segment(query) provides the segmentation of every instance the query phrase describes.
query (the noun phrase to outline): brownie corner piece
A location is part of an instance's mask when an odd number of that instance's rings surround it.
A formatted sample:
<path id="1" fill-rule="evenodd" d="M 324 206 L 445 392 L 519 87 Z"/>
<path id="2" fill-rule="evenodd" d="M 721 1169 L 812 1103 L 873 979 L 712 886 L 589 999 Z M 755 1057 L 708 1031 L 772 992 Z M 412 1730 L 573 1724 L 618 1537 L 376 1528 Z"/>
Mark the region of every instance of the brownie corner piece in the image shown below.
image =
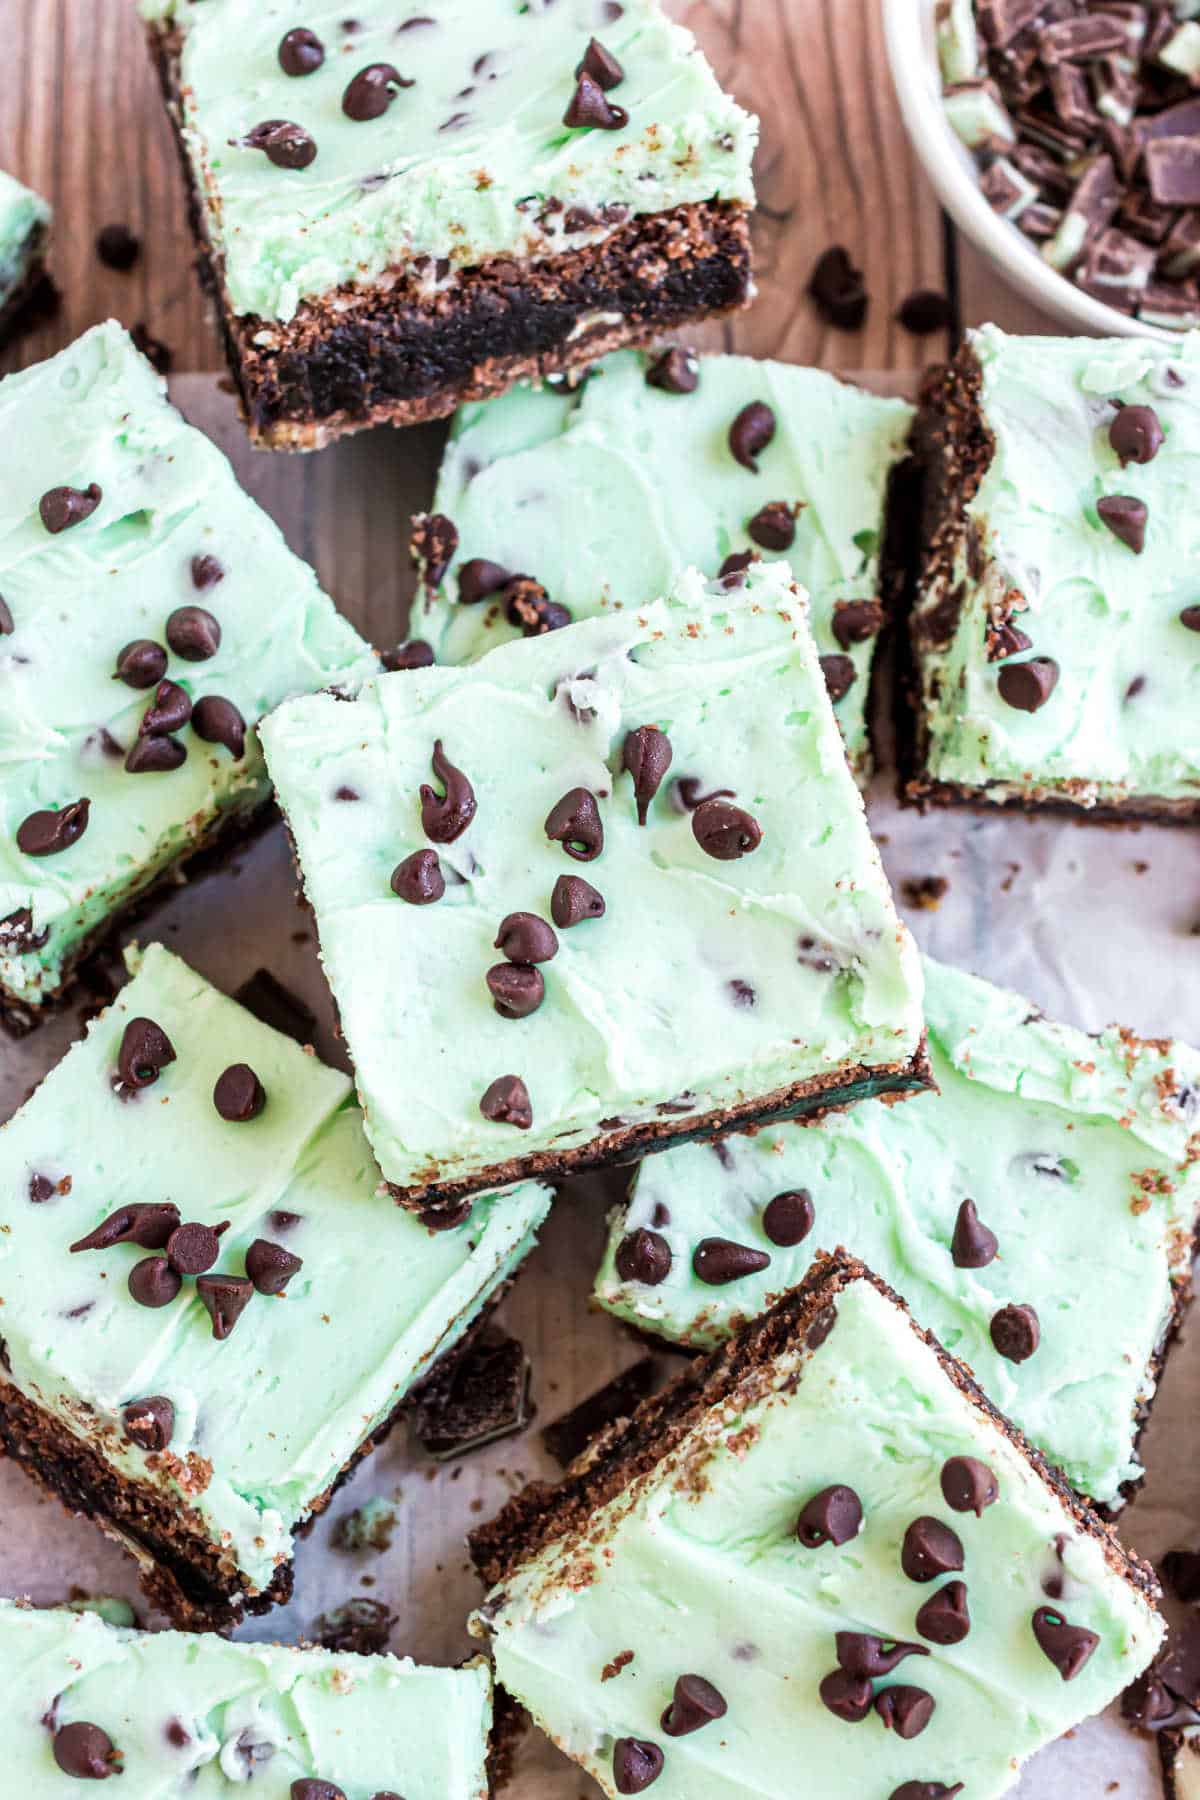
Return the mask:
<path id="1" fill-rule="evenodd" d="M 1186 338 L 1175 346 L 1146 340 L 1011 337 L 989 325 L 971 333 L 953 363 L 928 381 L 913 437 L 925 484 L 922 547 L 910 623 L 911 715 L 905 722 L 910 765 L 905 794 L 918 804 L 963 802 L 984 808 L 1061 809 L 1103 817 L 1193 822 L 1200 817 L 1200 744 L 1192 727 L 1194 678 L 1200 653 L 1200 609 L 1185 575 L 1195 548 L 1189 472 L 1200 441 L 1200 346 Z"/>
<path id="2" fill-rule="evenodd" d="M 723 93 L 689 31 L 667 19 L 658 0 L 628 0 L 619 8 L 584 0 L 548 7 L 438 0 L 399 27 L 388 0 L 366 0 L 353 19 L 280 33 L 281 17 L 246 0 L 143 0 L 142 7 L 180 143 L 203 272 L 214 294 L 251 437 L 266 448 L 310 450 L 350 430 L 436 418 L 524 379 L 568 370 L 615 348 L 748 304 L 752 291 L 748 229 L 757 123 Z"/>

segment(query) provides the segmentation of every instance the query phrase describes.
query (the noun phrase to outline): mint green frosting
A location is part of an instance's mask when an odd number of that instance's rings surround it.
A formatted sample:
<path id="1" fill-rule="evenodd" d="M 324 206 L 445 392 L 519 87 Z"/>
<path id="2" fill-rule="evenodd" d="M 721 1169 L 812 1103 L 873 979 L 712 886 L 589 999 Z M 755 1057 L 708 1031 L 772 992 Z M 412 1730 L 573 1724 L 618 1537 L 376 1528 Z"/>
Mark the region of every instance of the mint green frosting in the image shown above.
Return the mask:
<path id="1" fill-rule="evenodd" d="M 460 409 L 442 465 L 433 509 L 452 518 L 460 537 L 458 555 L 438 591 L 418 594 L 411 631 L 430 640 L 440 661 L 463 662 L 516 635 L 499 602 L 458 603 L 458 571 L 466 560 L 482 557 L 535 577 L 576 619 L 641 604 L 691 564 L 714 576 L 730 553 L 780 554 L 755 545 L 746 527 L 764 505 L 776 501 L 800 508 L 787 561 L 809 593 L 812 628 L 821 654 L 850 654 L 856 678 L 835 710 L 854 767 L 867 773 L 866 701 L 875 639 L 843 645 L 831 630 L 835 602 L 878 598 L 880 541 L 888 475 L 905 448 L 913 412 L 907 403 L 871 395 L 818 370 L 733 355 L 699 358 L 697 387 L 691 394 L 670 394 L 646 383 L 655 356 L 623 351 L 602 360 L 580 389 L 520 386 L 493 402 Z M 729 447 L 729 428 L 744 407 L 757 401 L 772 407 L 777 429 L 754 474 L 736 460 Z"/>
<path id="2" fill-rule="evenodd" d="M 537 1722 L 613 1796 L 613 1740 L 626 1735 L 656 1743 L 665 1754 L 654 1800 L 792 1800 L 801 1791 L 829 1800 L 886 1800 L 907 1781 L 962 1782 L 968 1800 L 993 1800 L 1013 1787 L 1026 1757 L 1105 1705 L 1149 1663 L 1165 1631 L 1145 1596 L 1107 1562 L 1104 1535 L 1087 1535 L 1016 1445 L 955 1385 L 905 1315 L 864 1280 L 842 1289 L 832 1332 L 814 1352 L 792 1340 L 767 1366 L 748 1369 L 726 1403 L 709 1411 L 675 1448 L 572 1533 L 551 1543 L 506 1577 L 471 1623 L 481 1636 L 490 1628 L 497 1679 L 530 1710 Z M 837 1665 L 834 1634 L 842 1630 L 913 1641 L 917 1610 L 935 1589 L 902 1574 L 899 1551 L 908 1526 L 923 1515 L 950 1526 L 961 1540 L 971 1629 L 959 1644 L 907 1659 L 874 1686 L 917 1685 L 933 1697 L 936 1708 L 921 1735 L 905 1742 L 875 1715 L 847 1724 L 821 1703 L 817 1686 Z M 1081 1671 L 1066 1683 L 1035 1641 L 1031 1623 L 1051 1573 L 1063 1579 L 1062 1614 L 1100 1639 Z M 808 1549 L 796 1538 L 796 1519 L 810 1498 L 831 1484 L 851 1485 L 862 1503 L 862 1530 L 845 1544 Z M 679 1674 L 700 1674 L 728 1703 L 725 1716 L 686 1736 L 669 1737 L 659 1724 Z M 980 1516 L 949 1511 L 939 1485 L 945 1459 L 965 1454 L 989 1465 L 1000 1495 Z M 601 1672 L 628 1649 L 634 1658 L 606 1681 Z"/>
<path id="3" fill-rule="evenodd" d="M 549 1206 L 549 1193 L 532 1184 L 478 1202 L 471 1223 L 433 1235 L 382 1191 L 347 1080 L 215 990 L 180 960 L 154 944 L 132 959 L 135 977 L 0 1132 L 0 1301 L 12 1383 L 94 1446 L 122 1474 L 160 1489 L 185 1510 L 196 1528 L 225 1546 L 228 1566 L 253 1591 L 263 1590 L 294 1550 L 294 1534 L 347 1461 L 520 1262 Z M 153 1311 L 136 1303 L 126 1289 L 129 1271 L 146 1252 L 125 1244 L 71 1255 L 68 1248 L 121 1206 L 149 1200 L 174 1200 L 185 1221 L 228 1222 L 217 1269 L 241 1275 L 247 1246 L 264 1237 L 303 1259 L 283 1298 L 255 1295 L 229 1337 L 219 1342 L 191 1282 L 171 1305 Z M 125 1025 L 136 1016 L 152 1019 L 166 1032 L 177 1054 L 151 1087 L 122 1099 L 112 1082 Z M 176 1425 L 166 1453 L 151 1455 L 125 1438 L 120 1418 L 127 1403 L 156 1394 L 172 1401 Z M 266 1110 L 248 1123 L 228 1123 L 211 1099 L 217 1077 L 236 1061 L 250 1064 L 267 1092 Z M 57 1190 L 42 1204 L 31 1203 L 30 1180 L 46 1175 Z"/>
<path id="4" fill-rule="evenodd" d="M 242 492 L 225 457 L 167 403 L 163 384 L 118 325 L 96 326 L 59 355 L 0 382 L 0 591 L 13 618 L 13 631 L 0 637 L 0 920 L 28 907 L 41 947 L 25 951 L 0 932 L 0 987 L 32 1006 L 56 992 L 73 950 L 228 815 L 249 812 L 270 792 L 254 732 L 242 760 L 184 728 L 187 761 L 171 772 L 130 774 L 123 760 L 155 690 L 134 690 L 112 677 L 120 648 L 139 637 L 165 645 L 166 618 L 177 607 L 201 604 L 219 620 L 222 642 L 205 662 L 170 656 L 167 675 L 193 698 L 217 694 L 233 702 L 249 725 L 289 694 L 331 685 L 354 685 L 377 665 L 373 654 L 320 590 L 312 570 L 289 552 L 276 525 Z M 83 796 L 91 800 L 88 829 L 69 849 L 35 860 L 16 848 L 18 826 L 34 810 L 61 808 Z M 103 499 L 90 517 L 55 536 L 39 518 L 38 501 L 51 487 L 100 485 Z M 192 582 L 192 559 L 215 556 L 225 576 L 201 593 Z"/>
<path id="5" fill-rule="evenodd" d="M 688 571 L 667 599 L 501 647 L 473 665 L 385 675 L 365 685 L 353 706 L 319 695 L 282 706 L 262 727 L 270 768 L 288 818 L 376 1156 L 387 1179 L 401 1187 L 465 1179 L 482 1185 L 507 1159 L 590 1144 L 628 1125 L 766 1101 L 795 1084 L 862 1064 L 870 1070 L 907 1063 L 921 1041 L 921 979 L 916 949 L 896 914 L 819 671 L 804 605 L 785 564 L 756 566 L 745 586 L 726 592 Z M 518 909 L 547 917 L 557 877 L 583 875 L 606 899 L 606 916 L 560 931 L 557 955 L 544 966 L 546 1001 L 529 1018 L 505 1019 L 494 1010 L 485 980 L 500 920 Z M 411 906 L 389 890 L 393 868 L 426 847 L 418 795 L 437 741 L 473 785 L 478 811 L 455 842 L 436 846 L 448 889 L 435 905 Z M 728 788 L 761 825 L 762 844 L 736 861 L 717 861 L 700 848 L 674 782 L 690 775 L 708 792 Z M 674 760 L 641 828 L 622 754 L 626 733 L 649 723 L 667 732 Z M 543 829 L 552 807 L 576 786 L 595 794 L 605 836 L 596 860 L 577 863 Z M 494 1078 L 519 1074 L 531 1096 L 531 1128 L 484 1119 L 479 1100 Z"/>
<path id="6" fill-rule="evenodd" d="M 480 1659 L 457 1669 L 430 1668 L 390 1655 L 369 1656 L 225 1641 L 219 1636 L 113 1629 L 96 1617 L 0 1601 L 0 1665 L 5 1683 L 5 1763 L 21 1800 L 69 1800 L 93 1792 L 93 1784 L 66 1775 L 54 1759 L 52 1729 L 86 1721 L 105 1732 L 121 1756 L 118 1793 L 124 1800 L 229 1800 L 249 1786 L 256 1800 L 289 1800 L 293 1781 L 314 1778 L 335 1784 L 349 1800 L 371 1800 L 384 1789 L 414 1800 L 485 1800 L 489 1791 L 485 1763 L 491 1718 L 491 1678 Z"/>
<path id="7" fill-rule="evenodd" d="M 682 1146 L 642 1165 L 628 1210 L 617 1209 L 595 1294 L 601 1306 L 640 1327 L 688 1344 L 713 1345 L 802 1279 L 818 1251 L 844 1245 L 878 1271 L 943 1343 L 972 1368 L 987 1394 L 1081 1490 L 1106 1503 L 1119 1503 L 1121 1484 L 1141 1473 L 1134 1447 L 1137 1410 L 1154 1392 L 1153 1360 L 1171 1319 L 1174 1285 L 1187 1280 L 1200 1193 L 1200 1053 L 1182 1044 L 1139 1041 L 1113 1027 L 1097 1037 L 1042 1018 L 1022 997 L 926 958 L 925 999 L 931 1066 L 939 1091 L 892 1108 L 872 1101 L 809 1129 L 781 1126 L 711 1145 Z M 692 1270 L 693 1251 L 708 1236 L 729 1239 L 770 1255 L 769 1267 L 723 1286 L 706 1285 Z M 614 1258 L 625 1233 L 644 1228 L 659 1230 L 672 1250 L 672 1267 L 661 1286 L 621 1281 Z M 1022 1365 L 999 1356 L 989 1335 L 992 1315 L 1009 1303 L 1034 1305 L 1041 1324 L 1040 1348 Z M 810 1234 L 792 1248 L 773 1244 L 763 1228 L 763 1210 L 777 1193 L 807 1191 L 816 1217 Z M 999 1241 L 999 1257 L 983 1268 L 957 1268 L 950 1255 L 956 1217 L 966 1198 Z"/>
<path id="8" fill-rule="evenodd" d="M 1195 490 L 1200 457 L 1200 334 L 1167 346 L 1145 340 L 1009 337 L 987 325 L 968 340 L 981 370 L 981 419 L 991 439 L 991 456 L 944 569 L 927 582 L 917 601 L 916 623 L 961 587 L 963 606 L 950 648 L 922 651 L 920 672 L 927 773 L 936 780 L 966 785 L 985 799 L 1062 797 L 1085 807 L 1142 795 L 1193 803 L 1200 797 L 1200 636 L 1180 623 L 1180 612 L 1198 600 L 1194 569 L 1200 546 Z M 1034 714 L 1015 710 L 998 695 L 1001 664 L 987 661 L 987 623 L 1009 611 L 1033 646 L 1010 661 L 1049 656 L 1059 664 L 1059 680 L 1048 701 Z M 1151 462 L 1123 467 L 1107 436 L 1117 401 L 1154 409 L 1166 439 Z M 1133 495 L 1149 508 L 1145 550 L 1137 555 L 1104 525 L 1095 509 L 1102 496 Z M 971 565 L 966 532 L 978 531 L 982 555 Z"/>
<path id="9" fill-rule="evenodd" d="M 0 308 L 21 287 L 33 263 L 42 252 L 51 221 L 51 207 L 41 196 L 0 169 Z"/>
<path id="10" fill-rule="evenodd" d="M 180 33 L 184 135 L 233 312 L 287 322 L 303 302 L 345 285 L 372 282 L 420 257 L 449 259 L 452 274 L 500 254 L 542 259 L 602 239 L 616 228 L 611 220 L 572 230 L 566 213 L 615 207 L 643 215 L 715 199 L 750 205 L 757 122 L 723 94 L 689 31 L 667 19 L 657 0 L 628 0 L 615 21 L 604 0 L 517 5 L 511 0 L 424 0 L 410 8 L 390 0 L 359 0 L 350 30 L 341 0 L 140 0 L 145 18 Z M 574 70 L 595 33 L 626 71 L 609 98 L 630 115 L 624 129 L 571 129 L 562 123 L 576 86 Z M 257 123 L 281 118 L 302 125 L 317 143 L 317 158 L 304 170 L 283 170 L 243 140 Z M 389 63 L 408 81 L 381 118 L 353 121 L 342 110 L 343 91 L 361 68 Z M 316 32 L 326 50 L 323 66 L 305 77 L 287 77 L 276 54 L 283 33 L 299 25 Z M 538 222 L 551 199 L 563 206 Z M 398 29 L 416 15 L 430 23 Z"/>

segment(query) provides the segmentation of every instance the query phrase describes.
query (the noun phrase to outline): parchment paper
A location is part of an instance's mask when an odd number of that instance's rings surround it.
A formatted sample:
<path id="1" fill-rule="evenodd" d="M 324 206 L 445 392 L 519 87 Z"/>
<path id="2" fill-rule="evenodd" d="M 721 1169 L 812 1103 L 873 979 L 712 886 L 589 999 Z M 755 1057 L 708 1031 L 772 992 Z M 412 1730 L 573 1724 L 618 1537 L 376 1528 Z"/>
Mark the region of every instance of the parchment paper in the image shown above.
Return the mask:
<path id="1" fill-rule="evenodd" d="M 1060 820 L 982 819 L 961 811 L 919 817 L 896 807 L 888 774 L 877 778 L 868 807 L 899 900 L 921 944 L 938 956 L 1026 992 L 1051 1013 L 1092 1030 L 1115 1018 L 1145 1033 L 1200 1038 L 1200 871 L 1195 834 L 1159 827 L 1108 829 Z M 299 1552 L 293 1603 L 244 1628 L 240 1636 L 294 1641 L 308 1633 L 317 1615 L 357 1594 L 384 1600 L 397 1615 L 391 1648 L 433 1661 L 454 1661 L 471 1649 L 463 1621 L 481 1594 L 462 1545 L 467 1530 L 532 1475 L 557 1475 L 534 1428 L 451 1466 L 436 1466 L 400 1432 L 363 1467 Z M 306 459 L 256 454 L 247 448 L 230 398 L 213 378 L 184 376 L 172 386 L 177 402 L 230 453 L 246 486 L 266 505 L 348 615 L 381 649 L 400 640 L 412 580 L 406 550 L 409 513 L 430 503 L 442 431 L 377 432 Z M 222 873 L 182 887 L 141 931 L 143 939 L 160 938 L 227 991 L 265 964 L 319 1012 L 318 1051 L 338 1062 L 327 998 L 281 830 L 275 829 Z M 540 1423 L 546 1423 L 645 1352 L 615 1322 L 586 1304 L 603 1241 L 606 1206 L 621 1182 L 592 1179 L 571 1184 L 500 1316 L 529 1350 Z M 84 1592 L 124 1595 L 153 1627 L 127 1558 L 95 1528 L 42 1497 L 15 1465 L 0 1461 L 0 1591 L 50 1605 Z M 1171 1546 L 1200 1544 L 1200 1427 L 1196 1423 L 1200 1325 L 1176 1347 L 1143 1447 L 1150 1476 L 1121 1526 L 1129 1545 L 1155 1559 Z M 1089 1723 L 1035 1759 L 1017 1791 L 1022 1800 L 1159 1799 L 1156 1756 L 1113 1717 Z M 81 1028 L 75 1007 L 18 1045 L 0 1038 L 0 1117 L 7 1117 Z M 524 1800 L 576 1800 L 599 1791 L 535 1734 L 524 1745 L 513 1790 Z M 348 1554 L 330 1549 L 331 1522 L 373 1494 L 397 1500 L 397 1529 L 387 1554 Z M 950 889 L 936 911 L 913 910 L 903 903 L 903 882 L 930 874 L 947 877 Z"/>

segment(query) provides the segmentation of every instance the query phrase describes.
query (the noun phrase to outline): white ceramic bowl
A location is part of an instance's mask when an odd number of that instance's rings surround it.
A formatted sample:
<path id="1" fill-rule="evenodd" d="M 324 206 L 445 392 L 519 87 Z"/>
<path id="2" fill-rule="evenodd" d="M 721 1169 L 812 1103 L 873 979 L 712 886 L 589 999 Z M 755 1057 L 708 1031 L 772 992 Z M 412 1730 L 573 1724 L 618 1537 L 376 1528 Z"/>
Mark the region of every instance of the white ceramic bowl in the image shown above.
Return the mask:
<path id="1" fill-rule="evenodd" d="M 887 46 L 893 80 L 905 124 L 918 156 L 944 207 L 956 223 L 1013 286 L 1027 298 L 1079 332 L 1095 335 L 1149 336 L 1166 342 L 1178 342 L 1179 334 L 1131 318 L 1088 296 L 1046 263 L 1028 237 L 994 212 L 979 189 L 973 160 L 944 115 L 934 27 L 935 0 L 882 0 Z"/>

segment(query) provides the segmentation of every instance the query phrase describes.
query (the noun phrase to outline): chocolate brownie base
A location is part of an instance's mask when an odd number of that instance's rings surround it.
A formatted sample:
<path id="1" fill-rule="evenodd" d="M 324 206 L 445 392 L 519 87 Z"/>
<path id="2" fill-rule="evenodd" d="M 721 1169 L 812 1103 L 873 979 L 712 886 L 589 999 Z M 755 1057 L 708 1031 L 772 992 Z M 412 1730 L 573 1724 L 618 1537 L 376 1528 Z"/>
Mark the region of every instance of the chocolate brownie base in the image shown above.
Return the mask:
<path id="1" fill-rule="evenodd" d="M 49 236 L 48 228 L 40 223 L 34 228 L 26 242 L 24 253 L 32 258 L 23 280 L 9 295 L 0 310 L 0 350 L 26 330 L 53 314 L 59 303 L 58 291 L 49 275 L 44 258 Z"/>

